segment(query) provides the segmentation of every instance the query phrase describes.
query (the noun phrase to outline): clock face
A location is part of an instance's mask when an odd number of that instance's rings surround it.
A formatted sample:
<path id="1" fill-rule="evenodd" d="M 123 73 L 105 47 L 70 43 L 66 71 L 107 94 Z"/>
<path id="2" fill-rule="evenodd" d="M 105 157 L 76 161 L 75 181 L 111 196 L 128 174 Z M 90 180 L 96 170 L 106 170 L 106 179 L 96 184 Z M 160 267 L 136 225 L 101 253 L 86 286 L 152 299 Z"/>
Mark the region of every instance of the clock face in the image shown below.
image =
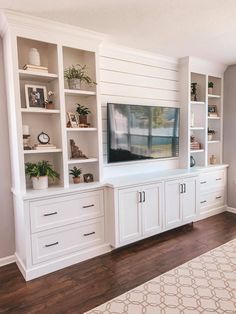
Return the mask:
<path id="1" fill-rule="evenodd" d="M 38 141 L 42 144 L 48 144 L 50 140 L 50 139 L 49 135 L 43 132 L 41 132 L 38 136 Z"/>

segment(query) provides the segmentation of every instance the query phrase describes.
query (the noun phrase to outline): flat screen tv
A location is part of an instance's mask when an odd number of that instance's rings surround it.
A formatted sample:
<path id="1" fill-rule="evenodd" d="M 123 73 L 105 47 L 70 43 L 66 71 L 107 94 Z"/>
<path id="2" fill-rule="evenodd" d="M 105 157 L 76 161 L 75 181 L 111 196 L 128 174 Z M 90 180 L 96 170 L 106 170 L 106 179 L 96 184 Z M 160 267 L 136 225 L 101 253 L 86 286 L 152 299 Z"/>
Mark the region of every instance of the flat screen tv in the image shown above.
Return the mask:
<path id="1" fill-rule="evenodd" d="M 107 117 L 108 127 L 108 163 L 132 161 L 137 160 L 166 158 L 177 157 L 179 154 L 179 109 L 171 107 L 132 105 L 112 103 L 108 103 Z"/>

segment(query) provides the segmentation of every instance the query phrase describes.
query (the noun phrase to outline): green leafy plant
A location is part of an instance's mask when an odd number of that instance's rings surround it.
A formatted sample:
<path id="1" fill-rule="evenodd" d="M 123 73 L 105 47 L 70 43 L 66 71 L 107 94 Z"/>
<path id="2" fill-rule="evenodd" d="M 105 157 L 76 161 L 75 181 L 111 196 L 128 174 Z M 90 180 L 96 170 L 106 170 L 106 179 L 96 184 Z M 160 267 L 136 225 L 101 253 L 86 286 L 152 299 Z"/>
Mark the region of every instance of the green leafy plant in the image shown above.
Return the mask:
<path id="1" fill-rule="evenodd" d="M 208 82 L 208 88 L 213 88 L 214 87 L 214 83 L 212 82 Z"/>
<path id="2" fill-rule="evenodd" d="M 47 161 L 43 160 L 44 161 L 40 161 L 37 163 L 31 163 L 29 162 L 25 164 L 25 172 L 30 178 L 34 177 L 47 176 L 53 180 L 56 178 L 60 179 L 59 178 L 59 174 L 54 170 L 53 169 L 51 164 Z"/>
<path id="3" fill-rule="evenodd" d="M 208 128 L 208 134 L 210 134 L 214 135 L 216 133 L 215 130 L 211 129 Z"/>
<path id="4" fill-rule="evenodd" d="M 79 115 L 84 115 L 84 116 L 89 114 L 90 113 L 92 112 L 89 110 L 90 109 L 82 105 L 78 104 L 77 103 L 77 108 L 76 110 Z"/>
<path id="5" fill-rule="evenodd" d="M 75 165 L 73 168 L 74 169 L 70 169 L 70 173 L 69 174 L 73 176 L 75 178 L 79 178 L 82 173 L 82 170 L 81 169 L 76 167 Z"/>
<path id="6" fill-rule="evenodd" d="M 77 65 L 72 65 L 69 67 L 65 68 L 64 72 L 64 76 L 67 80 L 76 79 L 80 79 L 80 80 L 85 82 L 89 85 L 92 86 L 98 84 L 94 81 L 92 79 L 87 73 L 87 66 L 85 65 L 83 66 L 79 64 L 75 64 Z"/>

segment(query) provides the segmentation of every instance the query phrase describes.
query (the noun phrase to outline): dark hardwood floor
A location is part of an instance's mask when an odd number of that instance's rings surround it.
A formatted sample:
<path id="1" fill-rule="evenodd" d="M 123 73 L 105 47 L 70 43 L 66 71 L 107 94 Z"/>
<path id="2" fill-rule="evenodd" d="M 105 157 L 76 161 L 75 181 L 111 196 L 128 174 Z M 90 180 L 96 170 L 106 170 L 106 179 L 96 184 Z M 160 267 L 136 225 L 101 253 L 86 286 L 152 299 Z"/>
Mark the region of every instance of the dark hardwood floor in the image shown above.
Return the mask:
<path id="1" fill-rule="evenodd" d="M 8 265 L 0 268 L 0 313 L 82 313 L 119 295 L 167 271 L 236 237 L 236 215 L 229 213 L 223 213 L 201 221 L 194 223 L 193 228 L 189 226 L 176 229 L 154 237 L 145 240 L 105 255 L 78 264 L 34 280 L 29 282 L 25 282 L 15 264 Z"/>

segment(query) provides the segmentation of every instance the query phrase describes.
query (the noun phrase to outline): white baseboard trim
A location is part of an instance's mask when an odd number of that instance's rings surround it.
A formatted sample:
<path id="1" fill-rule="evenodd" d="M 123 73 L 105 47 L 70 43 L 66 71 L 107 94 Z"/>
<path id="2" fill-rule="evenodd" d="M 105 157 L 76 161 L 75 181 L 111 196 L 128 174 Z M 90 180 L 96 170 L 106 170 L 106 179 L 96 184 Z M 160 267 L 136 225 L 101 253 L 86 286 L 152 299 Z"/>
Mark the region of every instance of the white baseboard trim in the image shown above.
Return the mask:
<path id="1" fill-rule="evenodd" d="M 236 208 L 228 207 L 227 206 L 226 211 L 236 214 Z"/>
<path id="2" fill-rule="evenodd" d="M 3 258 L 0 258 L 0 267 L 10 264 L 15 262 L 15 256 L 13 255 L 9 256 Z"/>

